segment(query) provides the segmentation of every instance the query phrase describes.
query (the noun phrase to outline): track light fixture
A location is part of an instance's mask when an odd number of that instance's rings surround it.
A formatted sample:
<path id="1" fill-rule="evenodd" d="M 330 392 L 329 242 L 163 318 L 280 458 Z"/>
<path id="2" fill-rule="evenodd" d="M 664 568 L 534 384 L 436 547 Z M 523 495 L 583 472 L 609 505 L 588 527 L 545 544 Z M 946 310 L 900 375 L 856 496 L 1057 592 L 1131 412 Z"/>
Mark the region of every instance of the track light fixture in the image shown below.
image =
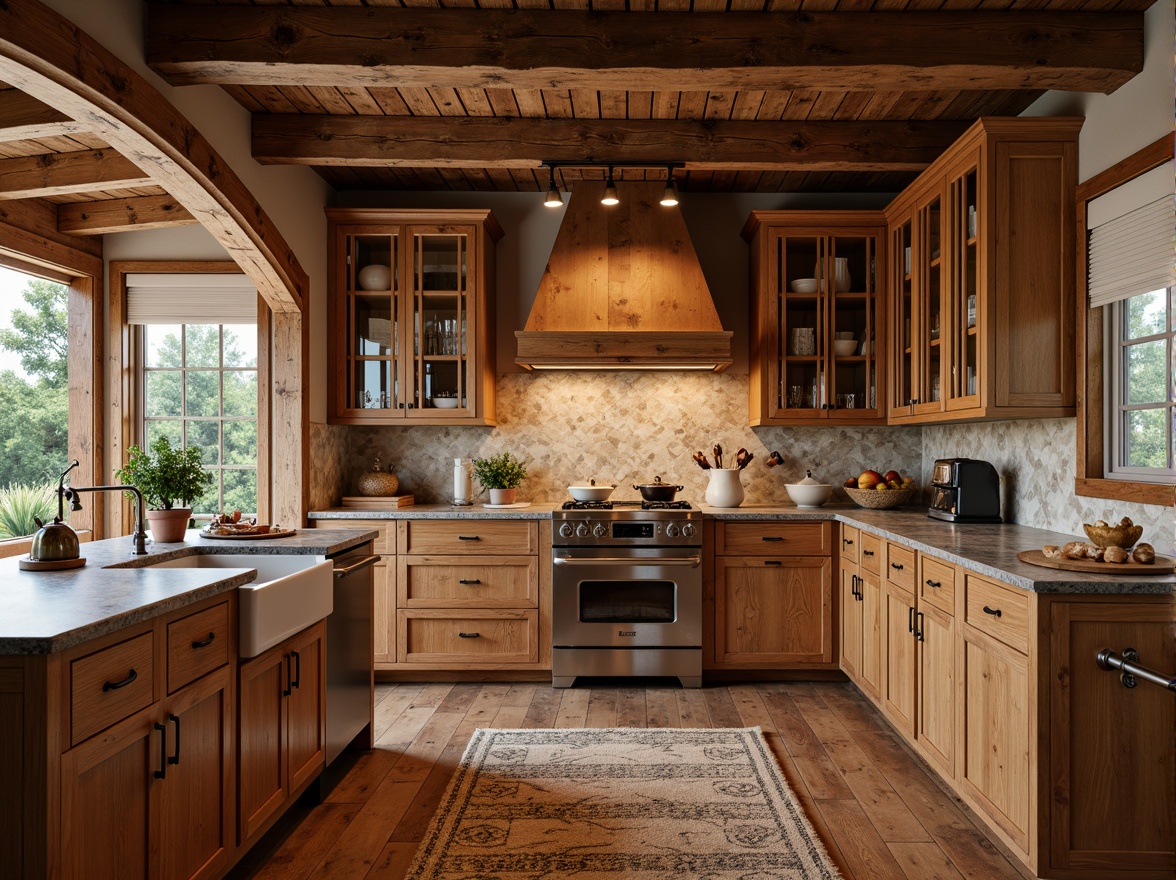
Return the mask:
<path id="1" fill-rule="evenodd" d="M 678 193 L 673 175 L 673 166 L 667 166 L 667 183 L 662 197 L 659 203 L 663 206 L 672 207 L 679 204 Z"/>
<path id="2" fill-rule="evenodd" d="M 544 203 L 546 207 L 553 208 L 560 207 L 563 203 L 562 196 L 556 183 L 554 174 L 555 170 L 555 166 L 550 164 L 549 168 L 550 172 L 549 187 Z"/>
<path id="3" fill-rule="evenodd" d="M 606 186 L 604 194 L 601 200 L 601 204 L 607 206 L 613 206 L 619 204 L 619 199 L 614 179 L 612 166 L 609 166 Z"/>
<path id="4" fill-rule="evenodd" d="M 601 204 L 612 207 L 620 202 L 614 174 L 615 168 L 630 168 L 653 169 L 664 167 L 667 173 L 666 186 L 659 204 L 668 207 L 679 205 L 679 196 L 673 170 L 684 166 L 683 162 L 650 162 L 630 161 L 604 162 L 592 160 L 575 161 L 547 160 L 540 164 L 549 169 L 549 185 L 544 205 L 553 208 L 563 206 L 563 200 L 555 179 L 556 167 L 575 168 L 607 168 L 606 186 Z"/>

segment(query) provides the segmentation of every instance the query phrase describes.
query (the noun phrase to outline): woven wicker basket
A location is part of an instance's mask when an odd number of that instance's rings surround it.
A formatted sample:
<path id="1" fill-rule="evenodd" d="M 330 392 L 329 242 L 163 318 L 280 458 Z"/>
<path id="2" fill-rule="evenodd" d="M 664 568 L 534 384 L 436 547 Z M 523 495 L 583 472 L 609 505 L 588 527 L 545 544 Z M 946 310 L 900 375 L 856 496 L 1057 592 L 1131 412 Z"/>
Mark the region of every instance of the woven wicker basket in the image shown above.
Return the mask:
<path id="1" fill-rule="evenodd" d="M 898 507 L 912 500 L 920 490 L 916 487 L 905 489 L 891 489 L 884 491 L 859 489 L 846 487 L 844 490 L 852 501 L 860 507 L 870 509 L 889 509 Z"/>

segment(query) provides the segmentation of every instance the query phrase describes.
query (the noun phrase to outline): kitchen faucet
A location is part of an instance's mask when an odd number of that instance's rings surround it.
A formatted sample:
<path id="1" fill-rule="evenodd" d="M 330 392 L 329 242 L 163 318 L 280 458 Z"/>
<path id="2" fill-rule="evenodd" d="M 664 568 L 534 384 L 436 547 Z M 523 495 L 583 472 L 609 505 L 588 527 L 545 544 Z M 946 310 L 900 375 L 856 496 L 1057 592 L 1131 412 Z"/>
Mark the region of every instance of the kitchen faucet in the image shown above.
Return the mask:
<path id="1" fill-rule="evenodd" d="M 90 487 L 83 487 L 65 486 L 59 481 L 58 491 L 59 497 L 59 508 L 62 499 L 70 500 L 70 511 L 78 511 L 82 509 L 79 493 L 86 492 L 109 491 L 127 491 L 135 493 L 137 510 L 136 521 L 136 529 L 132 536 L 134 544 L 132 555 L 145 555 L 149 552 L 146 548 L 146 532 L 144 522 L 145 501 L 141 491 L 136 487 L 128 485 L 106 485 Z M 66 473 L 79 465 L 76 459 L 67 470 Z"/>

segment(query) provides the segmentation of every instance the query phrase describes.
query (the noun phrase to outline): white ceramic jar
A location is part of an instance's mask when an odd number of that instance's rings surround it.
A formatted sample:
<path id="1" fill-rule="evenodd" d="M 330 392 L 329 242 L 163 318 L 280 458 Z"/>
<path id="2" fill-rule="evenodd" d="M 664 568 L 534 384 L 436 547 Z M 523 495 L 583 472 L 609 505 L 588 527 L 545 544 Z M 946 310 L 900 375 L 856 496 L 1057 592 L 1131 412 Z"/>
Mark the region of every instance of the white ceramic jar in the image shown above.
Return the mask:
<path id="1" fill-rule="evenodd" d="M 739 507 L 744 499 L 745 495 L 740 479 L 740 468 L 713 468 L 708 470 L 709 480 L 705 495 L 705 500 L 708 505 L 718 508 L 732 508 Z"/>

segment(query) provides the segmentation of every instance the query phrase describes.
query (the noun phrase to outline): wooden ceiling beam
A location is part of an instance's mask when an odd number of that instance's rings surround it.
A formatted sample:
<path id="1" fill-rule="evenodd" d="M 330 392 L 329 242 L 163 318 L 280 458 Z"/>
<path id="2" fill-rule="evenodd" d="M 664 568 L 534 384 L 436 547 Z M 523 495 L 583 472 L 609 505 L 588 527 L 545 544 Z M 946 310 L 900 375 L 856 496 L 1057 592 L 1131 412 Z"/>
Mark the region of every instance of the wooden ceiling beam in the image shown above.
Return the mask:
<path id="1" fill-rule="evenodd" d="M 575 162 L 678 162 L 693 170 L 764 170 L 883 171 L 922 170 L 941 154 L 968 127 L 968 121 L 777 121 L 773 122 L 733 121 L 554 119 L 351 116 L 256 114 L 253 119 L 252 144 L 254 158 L 263 164 L 342 165 L 375 167 L 536 168 L 546 161 Z"/>
<path id="2" fill-rule="evenodd" d="M 86 150 L 77 152 L 43 154 L 14 158 L 0 159 L 0 199 L 18 199 L 39 198 L 105 189 L 121 189 L 152 185 L 154 181 L 133 163 L 112 150 Z"/>
<path id="3" fill-rule="evenodd" d="M 0 89 L 0 142 L 8 142 L 60 136 L 84 132 L 88 129 L 82 124 L 31 96 L 17 89 Z"/>
<path id="4" fill-rule="evenodd" d="M 1058 89 L 1110 93 L 1143 69 L 1143 14 L 1034 11 L 714 13 L 628 12 L 361 7 L 217 6 L 213 15 L 203 6 L 150 4 L 145 55 L 150 66 L 173 84 L 246 84 L 381 87 L 630 90 L 637 82 L 644 90 L 890 90 Z"/>
<path id="5" fill-rule="evenodd" d="M 57 207 L 57 225 L 58 231 L 75 235 L 97 235 L 194 224 L 199 221 L 170 195 L 154 195 L 62 204 Z"/>
<path id="6" fill-rule="evenodd" d="M 0 3 L 0 80 L 75 118 L 85 120 L 90 131 L 130 159 L 196 217 L 252 281 L 273 312 L 299 313 L 310 288 L 308 278 L 290 247 L 243 182 L 203 136 L 166 98 L 137 72 L 65 18 L 35 0 L 5 0 Z M 283 405 L 301 406 L 307 401 L 302 385 L 290 383 L 282 389 Z"/>

